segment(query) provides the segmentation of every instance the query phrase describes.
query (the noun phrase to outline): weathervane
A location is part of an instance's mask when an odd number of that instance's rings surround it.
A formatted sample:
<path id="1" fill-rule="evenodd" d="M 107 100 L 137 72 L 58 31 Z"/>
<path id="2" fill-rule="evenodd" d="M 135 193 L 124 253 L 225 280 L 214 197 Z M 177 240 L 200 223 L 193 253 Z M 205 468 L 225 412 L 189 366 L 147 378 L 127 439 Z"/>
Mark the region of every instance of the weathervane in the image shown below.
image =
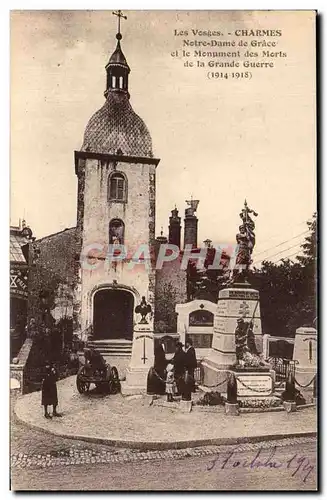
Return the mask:
<path id="1" fill-rule="evenodd" d="M 123 15 L 121 10 L 116 11 L 112 12 L 112 14 L 117 16 L 118 18 L 118 32 L 119 38 L 117 37 L 119 39 L 121 39 L 120 26 L 120 22 L 121 18 L 127 20 L 127 16 Z"/>

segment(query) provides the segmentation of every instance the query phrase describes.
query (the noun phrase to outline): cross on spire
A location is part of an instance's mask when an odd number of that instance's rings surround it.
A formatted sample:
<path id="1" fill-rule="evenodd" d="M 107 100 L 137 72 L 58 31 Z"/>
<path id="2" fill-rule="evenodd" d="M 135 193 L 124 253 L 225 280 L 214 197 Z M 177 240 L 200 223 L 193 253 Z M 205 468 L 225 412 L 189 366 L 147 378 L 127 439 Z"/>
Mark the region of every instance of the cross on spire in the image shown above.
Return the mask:
<path id="1" fill-rule="evenodd" d="M 121 10 L 117 10 L 119 11 L 113 11 L 112 14 L 117 16 L 118 18 L 118 36 L 119 34 L 121 38 L 120 28 L 120 26 L 121 18 L 122 18 L 126 20 L 127 20 L 127 16 L 123 15 Z"/>

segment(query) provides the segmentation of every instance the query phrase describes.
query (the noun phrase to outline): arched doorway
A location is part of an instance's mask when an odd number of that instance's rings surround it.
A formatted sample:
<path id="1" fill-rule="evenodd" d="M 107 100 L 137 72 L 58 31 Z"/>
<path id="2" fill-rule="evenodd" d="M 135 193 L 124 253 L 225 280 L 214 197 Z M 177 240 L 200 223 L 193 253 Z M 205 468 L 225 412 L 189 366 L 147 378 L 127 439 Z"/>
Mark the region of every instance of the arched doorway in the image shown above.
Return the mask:
<path id="1" fill-rule="evenodd" d="M 104 339 L 120 339 L 133 340 L 133 323 L 134 297 L 132 293 L 126 290 L 106 289 L 96 291 L 93 301 L 93 334 L 95 340 Z"/>

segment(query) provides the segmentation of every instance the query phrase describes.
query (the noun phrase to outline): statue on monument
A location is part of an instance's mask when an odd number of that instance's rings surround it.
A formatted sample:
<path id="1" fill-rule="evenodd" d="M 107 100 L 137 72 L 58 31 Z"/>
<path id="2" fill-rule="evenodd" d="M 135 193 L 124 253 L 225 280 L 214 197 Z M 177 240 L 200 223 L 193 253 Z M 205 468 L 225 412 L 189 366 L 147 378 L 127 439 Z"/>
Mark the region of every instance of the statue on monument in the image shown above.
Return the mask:
<path id="1" fill-rule="evenodd" d="M 148 324 L 148 322 L 146 318 L 147 315 L 152 312 L 152 309 L 150 305 L 146 301 L 145 296 L 142 296 L 142 298 L 141 302 L 137 307 L 136 305 L 135 311 L 136 313 L 141 315 L 141 319 L 139 323 L 140 324 Z"/>
<path id="2" fill-rule="evenodd" d="M 253 319 L 246 321 L 242 317 L 237 320 L 237 324 L 235 332 L 236 360 L 237 358 L 236 364 L 246 367 L 262 367 L 266 365 L 262 357 L 258 352 L 255 342 L 255 338 L 253 330 Z"/>
<path id="3" fill-rule="evenodd" d="M 236 236 L 236 240 L 238 245 L 238 250 L 236 260 L 236 268 L 233 273 L 232 282 L 237 282 L 246 281 L 250 265 L 252 262 L 251 257 L 255 243 L 255 232 L 254 234 L 255 224 L 250 215 L 251 214 L 256 217 L 258 214 L 253 210 L 248 207 L 246 199 L 244 205 L 244 207 L 239 215 L 243 223 L 239 226 L 239 232 Z"/>

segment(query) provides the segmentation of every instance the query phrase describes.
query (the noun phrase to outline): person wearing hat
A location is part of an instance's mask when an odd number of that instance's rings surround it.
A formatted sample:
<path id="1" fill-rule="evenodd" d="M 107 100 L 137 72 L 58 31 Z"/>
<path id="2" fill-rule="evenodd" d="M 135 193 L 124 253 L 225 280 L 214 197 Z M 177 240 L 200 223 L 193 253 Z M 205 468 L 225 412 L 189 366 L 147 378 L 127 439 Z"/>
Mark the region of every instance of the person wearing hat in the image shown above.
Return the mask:
<path id="1" fill-rule="evenodd" d="M 173 401 L 174 387 L 174 367 L 173 365 L 169 363 L 166 368 L 166 373 L 167 371 L 166 378 L 166 383 L 165 388 L 167 396 L 167 400 L 168 402 L 172 402 Z"/>
<path id="2" fill-rule="evenodd" d="M 197 367 L 197 362 L 195 348 L 194 350 L 192 339 L 188 338 L 185 343 L 186 350 L 185 355 L 185 364 L 189 377 L 193 378 L 192 392 L 195 392 L 195 385 L 194 372 Z"/>

